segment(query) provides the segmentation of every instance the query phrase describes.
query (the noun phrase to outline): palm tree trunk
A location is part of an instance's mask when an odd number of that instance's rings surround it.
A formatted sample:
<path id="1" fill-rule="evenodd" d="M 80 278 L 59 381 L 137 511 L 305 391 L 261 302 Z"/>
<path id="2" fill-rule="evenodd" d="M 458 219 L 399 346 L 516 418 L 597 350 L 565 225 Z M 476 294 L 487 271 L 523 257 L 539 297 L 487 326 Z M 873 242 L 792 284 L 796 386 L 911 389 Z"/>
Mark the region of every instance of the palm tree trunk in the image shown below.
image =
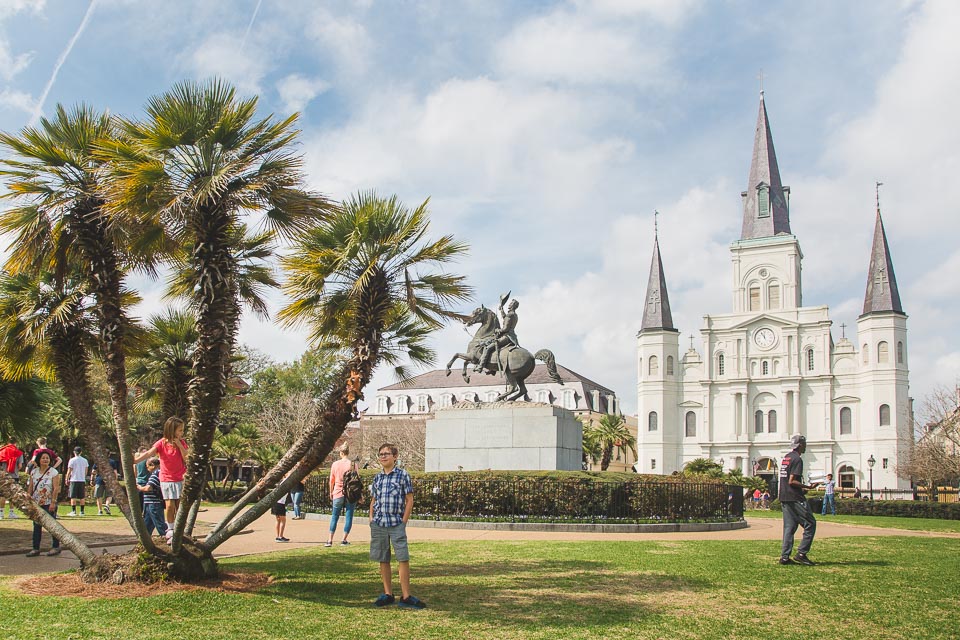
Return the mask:
<path id="1" fill-rule="evenodd" d="M 41 525 L 65 547 L 75 554 L 84 568 L 92 566 L 97 558 L 93 551 L 77 537 L 65 528 L 45 510 L 39 507 L 22 488 L 5 473 L 0 475 L 0 494 L 9 500 L 33 521 Z"/>
<path id="2" fill-rule="evenodd" d="M 192 261 L 199 273 L 199 290 L 196 295 L 198 340 L 195 352 L 195 375 L 190 395 L 192 446 L 189 453 L 182 500 L 176 519 L 172 544 L 174 552 L 178 552 L 191 508 L 200 497 L 212 451 L 212 443 L 217 429 L 222 401 L 225 395 L 230 362 L 239 316 L 239 306 L 235 289 L 235 262 L 229 250 L 228 217 L 212 213 L 204 218 L 208 226 L 198 232 L 198 240 L 192 252 Z"/>
<path id="3" fill-rule="evenodd" d="M 613 454 L 613 444 L 609 444 L 604 446 L 603 453 L 601 460 L 601 471 L 607 471 L 611 462 Z"/>
<path id="4" fill-rule="evenodd" d="M 130 435 L 127 383 L 125 361 L 125 346 L 126 320 L 121 299 L 122 277 L 113 244 L 108 235 L 100 201 L 75 212 L 73 227 L 77 234 L 78 244 L 90 262 L 89 272 L 97 302 L 95 309 L 100 325 L 100 340 L 103 349 L 105 370 L 110 393 L 114 424 L 119 450 L 121 467 L 126 481 L 125 492 L 121 491 L 113 467 L 100 467 L 104 478 L 110 488 L 119 507 L 127 518 L 142 544 L 149 550 L 154 547 L 146 529 L 141 510 L 139 494 L 134 479 L 136 475 L 133 463 L 133 450 Z"/>

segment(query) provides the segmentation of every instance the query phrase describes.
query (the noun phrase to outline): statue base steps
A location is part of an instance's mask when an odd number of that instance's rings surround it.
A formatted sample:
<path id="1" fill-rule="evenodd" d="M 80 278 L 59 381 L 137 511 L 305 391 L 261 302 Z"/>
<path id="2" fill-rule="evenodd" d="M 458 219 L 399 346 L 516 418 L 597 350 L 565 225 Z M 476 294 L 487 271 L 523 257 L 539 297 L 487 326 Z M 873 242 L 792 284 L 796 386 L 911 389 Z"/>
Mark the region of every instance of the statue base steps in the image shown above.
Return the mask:
<path id="1" fill-rule="evenodd" d="M 451 407 L 438 410 L 426 423 L 425 471 L 520 470 L 580 470 L 582 458 L 582 424 L 571 411 L 544 403 L 508 402 L 480 403 L 461 402 Z"/>

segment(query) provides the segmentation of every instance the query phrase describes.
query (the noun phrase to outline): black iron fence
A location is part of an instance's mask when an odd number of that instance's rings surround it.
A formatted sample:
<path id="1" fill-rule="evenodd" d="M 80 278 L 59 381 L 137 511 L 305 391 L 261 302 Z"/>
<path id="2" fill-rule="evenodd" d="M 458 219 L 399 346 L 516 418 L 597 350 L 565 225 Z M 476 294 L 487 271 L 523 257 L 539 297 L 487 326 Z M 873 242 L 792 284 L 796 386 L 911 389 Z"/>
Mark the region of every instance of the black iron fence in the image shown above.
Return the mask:
<path id="1" fill-rule="evenodd" d="M 629 481 L 625 482 L 591 479 L 524 478 L 452 479 L 448 476 L 443 478 L 414 477 L 414 518 L 421 519 L 507 522 L 632 523 L 723 522 L 740 520 L 743 516 L 743 488 L 738 486 L 706 483 Z M 312 512 L 329 512 L 332 506 L 328 488 L 329 475 L 316 473 L 307 480 L 303 507 Z M 360 513 L 369 508 L 369 490 L 365 493 L 357 507 Z M 372 477 L 365 475 L 364 481 L 368 487 Z"/>

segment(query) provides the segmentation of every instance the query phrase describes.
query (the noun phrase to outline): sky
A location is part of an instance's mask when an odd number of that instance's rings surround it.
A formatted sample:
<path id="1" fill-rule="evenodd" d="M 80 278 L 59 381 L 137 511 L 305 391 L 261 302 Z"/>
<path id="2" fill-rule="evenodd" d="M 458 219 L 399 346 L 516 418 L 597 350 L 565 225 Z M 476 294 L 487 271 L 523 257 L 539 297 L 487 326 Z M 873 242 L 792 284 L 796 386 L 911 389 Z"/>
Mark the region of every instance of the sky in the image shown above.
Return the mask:
<path id="1" fill-rule="evenodd" d="M 636 412 L 636 347 L 658 209 L 660 244 L 675 324 L 684 349 L 703 326 L 703 315 L 732 312 L 730 245 L 739 234 L 762 79 L 783 184 L 791 186 L 791 225 L 803 251 L 803 304 L 830 306 L 834 338 L 852 337 L 863 301 L 875 213 L 875 182 L 882 181 L 881 206 L 908 327 L 911 395 L 917 399 L 960 378 L 960 214 L 951 184 L 960 174 L 960 3 L 951 0 L 780 1 L 619 0 L 523 2 L 429 0 L 332 2 L 264 0 L 164 0 L 0 0 L 0 130 L 15 132 L 56 107 L 84 102 L 113 113 L 139 116 L 148 98 L 185 79 L 226 78 L 244 94 L 257 94 L 263 115 L 300 113 L 300 143 L 310 187 L 337 200 L 371 188 L 415 206 L 429 198 L 433 235 L 452 233 L 470 245 L 470 254 L 453 268 L 468 276 L 479 302 L 493 307 L 507 290 L 520 302 L 518 334 L 524 347 L 552 349 L 561 364 L 616 391 L 626 414 Z M 306 350 L 305 336 L 247 316 L 239 340 L 285 362 Z M 162 309 L 162 283 L 134 277 L 129 283 L 145 296 L 137 314 L 144 318 Z M 440 366 L 470 338 L 458 324 L 439 331 L 434 342 Z M 391 371 L 378 371 L 366 393 L 395 381 Z M 270 300 L 275 311 L 285 302 L 278 292 Z"/>

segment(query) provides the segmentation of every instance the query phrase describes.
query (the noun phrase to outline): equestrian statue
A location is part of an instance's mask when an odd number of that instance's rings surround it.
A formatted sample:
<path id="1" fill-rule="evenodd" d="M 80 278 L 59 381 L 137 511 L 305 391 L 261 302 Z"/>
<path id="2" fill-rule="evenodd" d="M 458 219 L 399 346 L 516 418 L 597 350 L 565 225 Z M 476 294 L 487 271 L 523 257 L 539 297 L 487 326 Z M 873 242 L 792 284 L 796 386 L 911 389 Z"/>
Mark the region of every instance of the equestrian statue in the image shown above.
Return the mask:
<path id="1" fill-rule="evenodd" d="M 549 349 L 541 349 L 534 354 L 520 346 L 516 334 L 518 300 L 511 300 L 509 292 L 500 297 L 499 315 L 482 305 L 462 320 L 466 326 L 480 325 L 464 353 L 456 353 L 446 365 L 446 374 L 450 376 L 452 365 L 460 358 L 463 362 L 463 378 L 469 384 L 468 366 L 473 363 L 475 372 L 484 372 L 493 376 L 502 371 L 509 388 L 497 397 L 497 401 L 513 401 L 519 399 L 528 399 L 525 381 L 535 368 L 535 359 L 546 363 L 549 376 L 555 383 L 564 384 L 557 370 L 554 354 Z"/>

